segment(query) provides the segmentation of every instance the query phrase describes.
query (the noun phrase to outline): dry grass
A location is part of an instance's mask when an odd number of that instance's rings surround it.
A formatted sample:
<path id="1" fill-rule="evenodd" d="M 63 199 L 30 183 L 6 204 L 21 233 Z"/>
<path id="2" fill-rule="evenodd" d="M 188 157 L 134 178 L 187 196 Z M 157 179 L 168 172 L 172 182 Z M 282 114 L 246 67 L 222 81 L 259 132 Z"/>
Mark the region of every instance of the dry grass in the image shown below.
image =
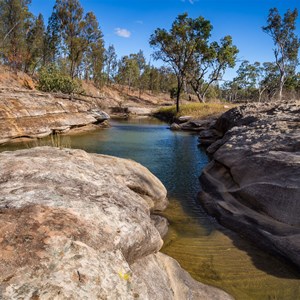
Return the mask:
<path id="1" fill-rule="evenodd" d="M 27 148 L 42 147 L 47 146 L 59 148 L 61 149 L 66 148 L 72 148 L 71 145 L 71 140 L 69 136 L 63 136 L 59 134 L 55 133 L 54 133 L 49 136 L 45 138 L 39 139 L 38 139 L 25 143 L 26 147 Z"/>
<path id="2" fill-rule="evenodd" d="M 20 71 L 19 70 L 17 74 L 14 73 L 7 67 L 0 65 L 0 87 L 9 88 L 24 88 L 32 90 L 36 89 L 35 88 L 35 83 L 33 79 L 28 75 L 27 74 Z"/>
<path id="3" fill-rule="evenodd" d="M 217 103 L 191 103 L 187 104 L 182 104 L 180 107 L 180 111 L 178 114 L 176 111 L 176 106 L 164 107 L 163 107 L 158 110 L 156 114 L 166 118 L 170 120 L 174 118 L 174 117 L 187 116 L 191 116 L 194 118 L 205 118 L 220 114 L 234 107 L 235 106 L 231 104 Z"/>

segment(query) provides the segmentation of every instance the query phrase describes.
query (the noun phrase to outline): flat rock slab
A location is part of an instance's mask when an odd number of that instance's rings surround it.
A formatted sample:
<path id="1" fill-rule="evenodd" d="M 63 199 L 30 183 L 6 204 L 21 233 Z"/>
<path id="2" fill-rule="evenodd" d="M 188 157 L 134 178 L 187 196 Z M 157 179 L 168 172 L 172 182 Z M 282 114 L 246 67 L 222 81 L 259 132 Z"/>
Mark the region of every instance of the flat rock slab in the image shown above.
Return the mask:
<path id="1" fill-rule="evenodd" d="M 158 252 L 163 243 L 160 233 L 164 235 L 166 222 L 159 217 L 155 217 L 154 212 L 164 210 L 168 203 L 166 190 L 159 180 L 141 165 L 132 161 L 103 155 L 89 154 L 81 150 L 62 149 L 46 147 L 0 153 L 0 298 L 5 300 L 16 299 L 156 299 L 232 299 L 226 293 L 195 281 L 172 259 Z"/>

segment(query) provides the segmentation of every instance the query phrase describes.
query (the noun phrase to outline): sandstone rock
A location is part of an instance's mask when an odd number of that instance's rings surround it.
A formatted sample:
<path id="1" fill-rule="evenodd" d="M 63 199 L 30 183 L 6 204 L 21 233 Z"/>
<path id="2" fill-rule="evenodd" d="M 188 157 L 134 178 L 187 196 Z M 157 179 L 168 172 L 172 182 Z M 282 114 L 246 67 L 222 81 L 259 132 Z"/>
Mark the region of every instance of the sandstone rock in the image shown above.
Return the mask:
<path id="1" fill-rule="evenodd" d="M 14 89 L 2 89 L 0 91 L 0 144 L 8 142 L 13 139 L 25 137 L 36 138 L 41 138 L 56 132 L 60 133 L 65 132 L 73 128 L 82 127 L 91 124 L 97 124 L 109 119 L 109 116 L 99 108 L 98 104 L 94 101 L 84 101 L 84 99 L 73 99 L 66 95 L 54 96 L 50 94 L 33 91 Z"/>
<path id="2" fill-rule="evenodd" d="M 199 300 L 203 299 L 216 300 L 222 300 L 233 299 L 229 295 L 215 288 L 213 288 L 193 280 L 189 274 L 181 268 L 179 264 L 173 259 L 161 253 L 157 253 L 146 257 L 137 261 L 132 267 L 133 273 L 137 276 L 133 278 L 133 286 L 136 286 L 141 292 L 140 299 L 176 299 L 180 300 L 187 299 L 192 299 Z M 164 272 L 160 272 L 163 268 Z"/>
<path id="3" fill-rule="evenodd" d="M 162 246 L 161 236 L 157 229 L 162 222 L 150 215 L 165 208 L 167 204 L 166 190 L 159 180 L 140 164 L 127 160 L 103 155 L 89 154 L 81 150 L 62 149 L 43 147 L 0 154 L 0 282 L 0 298 L 4 300 L 13 299 L 178 299 L 229 299 L 230 297 L 223 292 L 196 282 L 192 279 L 171 259 L 160 254 L 156 254 Z"/>
<path id="4" fill-rule="evenodd" d="M 218 218 L 221 223 L 241 233 L 246 237 L 270 251 L 284 257 L 300 267 L 300 223 L 299 219 L 300 207 L 300 101 L 292 101 L 283 103 L 255 104 L 236 108 L 227 112 L 218 119 L 212 130 L 223 132 L 224 136 L 208 148 L 208 152 L 213 154 L 213 160 L 206 168 L 201 177 L 203 188 L 200 198 L 207 210 Z"/>
<path id="5" fill-rule="evenodd" d="M 183 123 L 187 122 L 192 119 L 192 116 L 179 116 L 181 117 L 177 117 L 179 118 L 175 120 L 179 122 L 177 123 Z"/>
<path id="6" fill-rule="evenodd" d="M 134 107 L 130 106 L 132 107 L 128 107 L 127 112 L 128 110 L 128 113 L 132 115 L 143 116 L 149 116 L 153 113 L 154 109 L 153 108 L 145 107 Z"/>
<path id="7" fill-rule="evenodd" d="M 181 130 L 181 126 L 180 125 L 176 123 L 172 123 L 170 127 L 170 129 L 176 131 Z"/>

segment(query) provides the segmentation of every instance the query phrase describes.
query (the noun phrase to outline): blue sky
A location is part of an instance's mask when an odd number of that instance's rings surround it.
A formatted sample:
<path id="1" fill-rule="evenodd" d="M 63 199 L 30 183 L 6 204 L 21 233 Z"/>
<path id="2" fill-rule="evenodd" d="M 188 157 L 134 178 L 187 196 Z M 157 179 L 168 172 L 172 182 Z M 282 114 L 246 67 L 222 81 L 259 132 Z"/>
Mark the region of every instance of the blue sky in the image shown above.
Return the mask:
<path id="1" fill-rule="evenodd" d="M 178 14 L 186 12 L 193 18 L 201 16 L 211 21 L 213 28 L 211 40 L 217 40 L 226 35 L 231 35 L 235 44 L 239 48 L 240 52 L 238 56 L 240 60 L 248 59 L 250 62 L 259 61 L 261 62 L 274 60 L 272 51 L 273 45 L 271 38 L 261 31 L 261 27 L 265 25 L 268 14 L 270 8 L 277 7 L 282 15 L 288 9 L 300 8 L 300 0 L 80 0 L 85 12 L 92 11 L 96 14 L 103 33 L 106 47 L 110 44 L 114 45 L 119 58 L 124 55 L 138 52 L 140 49 L 144 51 L 145 56 L 149 60 L 153 51 L 150 47 L 148 42 L 150 36 L 157 27 L 169 29 L 172 23 Z M 34 14 L 43 13 L 46 21 L 50 16 L 55 0 L 32 0 L 31 10 Z M 235 75 L 235 71 L 233 70 L 226 73 L 225 79 L 230 79 Z M 300 18 L 298 18 L 297 34 L 300 36 Z"/>

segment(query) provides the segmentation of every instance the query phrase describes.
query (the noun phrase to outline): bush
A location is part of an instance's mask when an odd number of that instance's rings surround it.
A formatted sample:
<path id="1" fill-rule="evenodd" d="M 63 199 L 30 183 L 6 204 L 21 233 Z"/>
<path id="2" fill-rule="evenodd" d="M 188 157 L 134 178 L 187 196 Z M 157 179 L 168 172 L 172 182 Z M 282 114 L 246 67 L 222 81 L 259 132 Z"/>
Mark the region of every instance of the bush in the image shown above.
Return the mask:
<path id="1" fill-rule="evenodd" d="M 81 89 L 81 84 L 76 80 L 74 80 L 69 76 L 63 73 L 54 65 L 50 65 L 46 67 L 45 67 L 40 70 L 39 75 L 38 89 L 45 92 L 60 92 L 68 94 L 75 93 L 80 93 L 82 88 Z"/>

